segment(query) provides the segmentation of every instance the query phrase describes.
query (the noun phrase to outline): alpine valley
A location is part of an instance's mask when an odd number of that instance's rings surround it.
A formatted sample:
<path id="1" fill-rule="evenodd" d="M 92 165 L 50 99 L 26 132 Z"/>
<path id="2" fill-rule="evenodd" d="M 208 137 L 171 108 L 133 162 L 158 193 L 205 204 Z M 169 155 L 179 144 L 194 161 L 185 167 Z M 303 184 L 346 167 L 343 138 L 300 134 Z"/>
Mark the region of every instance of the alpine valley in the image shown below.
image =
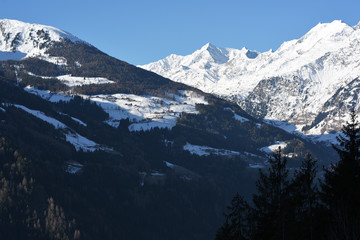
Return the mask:
<path id="1" fill-rule="evenodd" d="M 268 156 L 279 147 L 283 148 L 292 169 L 300 165 L 299 161 L 309 152 L 319 160 L 319 167 L 338 160 L 331 147 L 318 141 L 337 131 L 346 118 L 349 107 L 359 109 L 360 39 L 360 26 L 351 27 L 338 21 L 328 24 L 319 24 L 301 39 L 284 43 L 277 51 L 263 53 L 247 50 L 224 49 L 208 44 L 193 54 L 185 57 L 173 55 L 163 60 L 139 68 L 105 54 L 90 44 L 66 32 L 52 27 L 6 19 L 0 21 L 0 234 L 3 239 L 147 239 L 161 240 L 172 239 L 202 240 L 214 238 L 217 228 L 223 223 L 225 207 L 237 191 L 248 198 L 254 192 L 258 169 L 267 167 Z M 301 133 L 315 135 L 312 139 Z"/>
<path id="2" fill-rule="evenodd" d="M 164 59 L 140 67 L 157 73 L 174 81 L 184 83 L 238 104 L 249 114 L 288 131 L 307 135 L 307 137 L 315 141 L 324 141 L 330 143 L 336 143 L 336 133 L 349 118 L 349 111 L 353 109 L 358 113 L 360 108 L 359 88 L 360 64 L 360 23 L 352 27 L 340 21 L 334 21 L 330 23 L 320 23 L 299 39 L 285 42 L 275 51 L 271 51 L 261 53 L 244 48 L 240 50 L 229 48 L 220 48 L 209 43 L 190 55 L 186 56 L 171 55 Z"/>

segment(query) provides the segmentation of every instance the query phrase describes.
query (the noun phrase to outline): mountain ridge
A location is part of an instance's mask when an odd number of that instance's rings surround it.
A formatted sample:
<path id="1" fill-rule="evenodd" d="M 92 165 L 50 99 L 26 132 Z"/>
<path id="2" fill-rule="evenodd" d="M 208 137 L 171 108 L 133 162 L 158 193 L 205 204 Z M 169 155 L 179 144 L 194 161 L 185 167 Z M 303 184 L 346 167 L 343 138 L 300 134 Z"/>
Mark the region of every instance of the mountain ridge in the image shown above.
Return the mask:
<path id="1" fill-rule="evenodd" d="M 228 48 L 228 61 L 221 63 L 217 63 L 206 57 L 199 58 L 207 45 L 187 56 L 169 57 L 140 67 L 157 73 L 174 81 L 184 83 L 198 88 L 204 91 L 236 102 L 252 115 L 259 118 L 288 122 L 295 125 L 299 131 L 308 134 L 329 133 L 333 130 L 337 131 L 341 128 L 341 124 L 345 122 L 345 117 L 341 117 L 337 127 L 328 127 L 303 131 L 303 127 L 311 125 L 317 115 L 322 113 L 325 104 L 339 89 L 344 87 L 360 75 L 360 31 L 359 24 L 352 27 L 339 20 L 328 23 L 319 23 L 301 38 L 285 42 L 275 51 L 270 50 L 266 52 L 259 53 L 253 58 L 247 58 L 245 48 L 240 50 Z M 337 115 L 344 115 L 345 111 L 349 111 L 349 107 L 338 111 Z M 359 110 L 360 104 L 349 104 Z M 284 83 L 279 83 L 280 79 L 284 79 Z M 260 112 L 258 106 L 264 106 Z"/>

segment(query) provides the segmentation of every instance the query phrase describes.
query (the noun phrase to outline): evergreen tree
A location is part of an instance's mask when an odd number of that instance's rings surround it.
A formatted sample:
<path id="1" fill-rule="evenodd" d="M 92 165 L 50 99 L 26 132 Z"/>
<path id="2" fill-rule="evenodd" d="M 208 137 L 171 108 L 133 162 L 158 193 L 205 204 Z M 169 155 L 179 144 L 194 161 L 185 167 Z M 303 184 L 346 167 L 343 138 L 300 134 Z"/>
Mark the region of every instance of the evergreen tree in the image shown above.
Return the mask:
<path id="1" fill-rule="evenodd" d="M 0 239 L 40 239 L 40 230 L 37 226 L 36 223 L 39 219 L 34 215 L 30 205 L 31 205 L 31 199 L 34 186 L 34 180 L 29 176 L 29 171 L 28 167 L 29 161 L 20 155 L 17 150 L 12 149 L 3 137 L 0 140 Z"/>
<path id="2" fill-rule="evenodd" d="M 78 239 L 80 236 L 80 231 L 76 229 L 74 229 L 75 227 L 75 220 L 70 221 L 66 220 L 64 212 L 62 208 L 55 204 L 53 198 L 49 198 L 48 201 L 48 208 L 44 213 L 45 217 L 45 221 L 46 233 L 49 238 L 55 240 L 63 240 Z"/>
<path id="3" fill-rule="evenodd" d="M 232 240 L 234 239 L 232 234 L 230 225 L 228 220 L 226 219 L 224 224 L 219 228 L 216 234 L 215 240 Z"/>
<path id="4" fill-rule="evenodd" d="M 293 239 L 307 239 L 312 240 L 314 238 L 315 213 L 318 206 L 318 191 L 317 186 L 315 181 L 317 173 L 317 161 L 313 159 L 310 153 L 308 153 L 299 170 L 295 171 L 294 178 L 291 184 L 290 190 L 291 204 L 290 203 L 291 212 L 293 215 L 291 221 L 290 220 L 291 225 L 289 230 L 291 231 L 290 235 L 293 236 Z"/>
<path id="5" fill-rule="evenodd" d="M 359 151 L 360 141 L 360 130 L 356 115 L 354 111 L 352 111 L 350 120 L 342 129 L 342 135 L 337 138 L 339 142 L 339 146 L 333 146 L 340 156 L 340 160 L 337 164 L 331 165 L 330 169 L 326 170 L 323 183 L 322 184 L 322 199 L 329 212 L 329 219 L 330 223 L 329 230 L 329 238 L 340 239 L 360 239 L 360 207 L 360 170 L 359 163 L 360 155 Z"/>
<path id="6" fill-rule="evenodd" d="M 248 239 L 249 235 L 249 223 L 248 223 L 250 212 L 250 207 L 246 201 L 237 193 L 231 202 L 230 206 L 226 207 L 229 212 L 228 214 L 225 214 L 226 220 L 223 226 L 218 231 L 216 236 L 216 240 L 244 240 Z"/>
<path id="7" fill-rule="evenodd" d="M 260 170 L 260 178 L 257 182 L 257 187 L 258 193 L 253 195 L 254 209 L 254 224 L 253 239 L 286 239 L 287 210 L 288 192 L 289 185 L 288 174 L 289 173 L 286 167 L 287 160 L 285 156 L 282 155 L 280 146 L 274 155 L 273 158 L 269 159 L 270 167 L 267 174 Z"/>

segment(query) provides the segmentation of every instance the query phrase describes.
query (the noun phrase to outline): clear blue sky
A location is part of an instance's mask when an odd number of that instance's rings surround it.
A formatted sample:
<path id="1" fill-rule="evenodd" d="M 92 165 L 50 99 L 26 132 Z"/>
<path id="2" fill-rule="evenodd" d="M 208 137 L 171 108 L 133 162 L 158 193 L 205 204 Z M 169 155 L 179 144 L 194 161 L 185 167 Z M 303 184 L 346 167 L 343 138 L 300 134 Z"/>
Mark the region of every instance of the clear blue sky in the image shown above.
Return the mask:
<path id="1" fill-rule="evenodd" d="M 60 0 L 56 1 L 48 0 L 1 0 L 0 18 L 16 19 L 27 22 L 49 25 L 65 30 L 88 42 L 108 54 L 135 65 L 144 64 L 161 59 L 173 53 L 183 55 L 189 54 L 209 42 L 221 47 L 241 48 L 245 46 L 250 49 L 261 51 L 275 50 L 285 41 L 299 38 L 319 22 L 329 22 L 339 19 L 352 26 L 357 24 L 360 20 L 360 0 L 354 0 L 299 0 L 295 1 L 265 0 L 221 0 L 216 1 L 210 0 L 116 0 L 86 0 Z"/>

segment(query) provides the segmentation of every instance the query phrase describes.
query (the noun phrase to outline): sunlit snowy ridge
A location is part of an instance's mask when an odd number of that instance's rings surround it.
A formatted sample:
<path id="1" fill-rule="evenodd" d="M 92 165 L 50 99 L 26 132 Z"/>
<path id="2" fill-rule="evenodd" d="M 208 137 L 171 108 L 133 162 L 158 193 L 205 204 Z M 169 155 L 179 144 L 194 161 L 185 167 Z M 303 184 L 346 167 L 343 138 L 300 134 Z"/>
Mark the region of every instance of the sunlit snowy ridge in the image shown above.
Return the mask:
<path id="1" fill-rule="evenodd" d="M 61 65 L 66 65 L 66 59 L 62 58 L 49 56 L 46 52 L 51 45 L 55 42 L 59 42 L 65 39 L 75 43 L 78 42 L 85 43 L 85 42 L 70 34 L 54 27 L 37 24 L 24 23 L 16 20 L 2 19 L 0 22 L 0 60 L 18 60 L 29 57 L 37 57 L 41 59 Z"/>
<path id="2" fill-rule="evenodd" d="M 253 116 L 276 121 L 283 121 L 293 124 L 298 132 L 308 135 L 323 135 L 338 131 L 347 119 L 346 112 L 353 108 L 356 110 L 360 109 L 360 101 L 357 94 L 360 72 L 360 24 L 350 26 L 340 21 L 334 21 L 330 23 L 320 23 L 312 29 L 301 38 L 285 42 L 275 51 L 271 50 L 261 53 L 244 48 L 240 50 L 229 48 L 222 48 L 208 44 L 188 56 L 171 55 L 161 60 L 140 67 L 157 73 L 172 80 L 196 87 L 206 92 L 215 94 L 224 98 L 236 101 L 245 110 Z M 316 137 L 316 139 L 327 139 L 327 137 Z M 303 130 L 307 126 L 311 127 Z"/>

